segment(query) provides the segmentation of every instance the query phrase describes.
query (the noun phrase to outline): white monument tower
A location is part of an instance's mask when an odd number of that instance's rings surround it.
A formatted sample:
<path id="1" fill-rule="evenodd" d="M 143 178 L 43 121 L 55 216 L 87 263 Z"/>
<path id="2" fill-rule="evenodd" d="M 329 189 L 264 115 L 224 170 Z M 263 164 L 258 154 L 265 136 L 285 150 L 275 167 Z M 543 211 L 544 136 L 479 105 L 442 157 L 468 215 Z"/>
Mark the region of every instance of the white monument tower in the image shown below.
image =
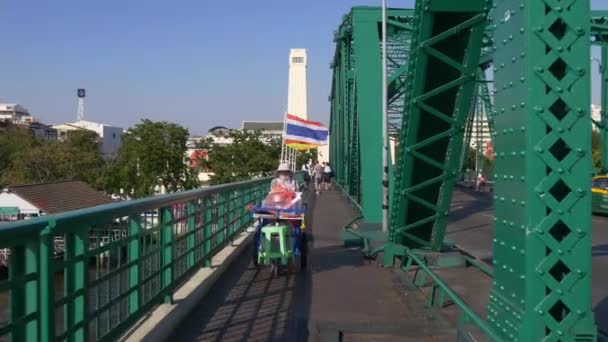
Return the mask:
<path id="1" fill-rule="evenodd" d="M 287 110 L 288 114 L 295 115 L 306 120 L 308 116 L 307 109 L 307 58 L 306 49 L 291 49 L 290 52 L 289 73 L 288 96 L 288 105 Z"/>
<path id="2" fill-rule="evenodd" d="M 289 57 L 289 71 L 288 96 L 287 113 L 301 118 L 306 120 L 308 118 L 307 107 L 307 58 L 306 49 L 291 49 Z M 293 171 L 297 169 L 296 160 L 296 150 L 283 145 L 281 156 L 281 160 L 288 163 Z"/>
<path id="3" fill-rule="evenodd" d="M 288 96 L 288 100 L 287 113 L 294 115 L 306 120 L 308 119 L 307 100 L 307 54 L 306 49 L 291 49 L 289 58 L 289 73 Z M 329 161 L 329 145 L 318 147 L 318 159 L 321 161 Z M 285 151 L 288 157 L 292 152 L 295 155 L 290 149 L 286 149 L 289 151 Z M 292 159 L 290 157 L 284 159 Z"/>

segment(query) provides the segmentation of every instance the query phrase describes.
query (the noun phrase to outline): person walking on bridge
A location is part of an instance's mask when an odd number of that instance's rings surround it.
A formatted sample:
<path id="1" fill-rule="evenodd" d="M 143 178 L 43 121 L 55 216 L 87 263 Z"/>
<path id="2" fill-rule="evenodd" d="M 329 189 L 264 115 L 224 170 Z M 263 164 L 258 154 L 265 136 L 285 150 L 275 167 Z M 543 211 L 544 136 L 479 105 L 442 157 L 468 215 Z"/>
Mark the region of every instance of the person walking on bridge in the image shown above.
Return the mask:
<path id="1" fill-rule="evenodd" d="M 325 190 L 329 190 L 331 187 L 331 182 L 332 170 L 328 162 L 327 162 L 322 163 L 324 164 L 323 177 Z"/>
<path id="2" fill-rule="evenodd" d="M 314 180 L 316 193 L 318 196 L 319 194 L 322 186 L 324 166 L 318 161 L 317 160 L 313 169 Z"/>

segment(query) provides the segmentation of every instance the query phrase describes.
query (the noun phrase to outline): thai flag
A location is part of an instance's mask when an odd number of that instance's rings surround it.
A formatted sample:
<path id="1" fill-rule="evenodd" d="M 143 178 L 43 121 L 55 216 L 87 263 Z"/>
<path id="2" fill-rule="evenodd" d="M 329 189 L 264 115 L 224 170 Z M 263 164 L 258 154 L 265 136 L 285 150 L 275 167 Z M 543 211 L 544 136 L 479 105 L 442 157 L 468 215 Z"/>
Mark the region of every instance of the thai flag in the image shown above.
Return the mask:
<path id="1" fill-rule="evenodd" d="M 285 144 L 291 147 L 299 149 L 306 149 L 328 144 L 328 134 L 329 136 L 328 128 L 323 125 L 319 122 L 310 121 L 302 119 L 294 115 L 288 114 L 286 116 L 284 138 Z"/>

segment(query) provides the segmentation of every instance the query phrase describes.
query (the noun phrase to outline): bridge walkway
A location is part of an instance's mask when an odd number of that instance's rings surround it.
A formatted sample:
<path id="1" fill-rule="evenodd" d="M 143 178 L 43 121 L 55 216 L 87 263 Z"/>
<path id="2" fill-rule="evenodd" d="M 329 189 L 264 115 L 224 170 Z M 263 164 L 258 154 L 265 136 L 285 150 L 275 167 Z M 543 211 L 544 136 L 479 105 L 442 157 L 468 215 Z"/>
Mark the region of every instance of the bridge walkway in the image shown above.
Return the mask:
<path id="1" fill-rule="evenodd" d="M 418 289 L 409 289 L 394 270 L 382 268 L 374 261 L 365 260 L 358 249 L 344 248 L 340 235 L 341 228 L 354 217 L 355 213 L 341 194 L 337 191 L 327 191 L 318 196 L 308 195 L 309 216 L 307 220 L 309 233 L 312 237 L 309 241 L 309 265 L 305 273 L 272 277 L 267 269 L 257 270 L 251 262 L 251 247 L 241 255 L 190 315 L 174 332 L 170 340 L 177 341 L 338 341 L 339 333 L 343 341 L 416 341 L 422 338 L 426 341 L 455 341 L 456 332 L 453 326 L 425 309 L 425 299 Z"/>
<path id="2" fill-rule="evenodd" d="M 493 227 L 494 211 L 492 197 L 494 193 L 484 192 L 480 193 L 462 188 L 454 192 L 448 222 L 446 238 L 452 240 L 461 249 L 491 267 L 493 260 Z M 592 284 L 591 288 L 592 296 L 592 308 L 595 314 L 595 322 L 602 333 L 608 335 L 608 277 L 608 224 L 608 217 L 593 215 L 592 220 Z M 492 278 L 485 276 L 477 276 L 475 267 L 457 271 L 459 275 L 455 278 L 452 270 L 441 270 L 437 272 L 481 317 L 485 317 L 485 304 L 490 293 Z M 472 285 L 472 279 L 477 291 L 464 290 Z M 473 293 L 477 300 L 472 300 Z"/>

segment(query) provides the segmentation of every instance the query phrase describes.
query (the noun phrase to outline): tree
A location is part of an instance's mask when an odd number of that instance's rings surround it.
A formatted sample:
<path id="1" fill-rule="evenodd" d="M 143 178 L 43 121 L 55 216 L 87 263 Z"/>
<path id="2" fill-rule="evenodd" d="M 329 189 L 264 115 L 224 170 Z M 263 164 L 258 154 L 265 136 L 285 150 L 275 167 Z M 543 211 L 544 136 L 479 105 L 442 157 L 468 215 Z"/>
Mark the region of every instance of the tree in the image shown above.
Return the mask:
<path id="1" fill-rule="evenodd" d="M 36 142 L 29 129 L 10 124 L 7 124 L 4 132 L 0 133 L 0 175 L 5 175 L 10 170 L 16 155 L 32 147 Z M 9 184 L 4 177 L 0 177 L 0 186 L 3 187 Z"/>
<path id="2" fill-rule="evenodd" d="M 114 193 L 119 193 L 122 188 L 128 195 L 135 198 L 154 195 L 156 186 L 161 185 L 169 192 L 191 189 L 198 186 L 198 178 L 194 171 L 186 166 L 186 143 L 189 136 L 188 130 L 176 124 L 167 122 L 156 122 L 144 119 L 124 136 L 122 145 L 117 157 L 104 172 L 102 176 L 105 190 Z"/>
<path id="3" fill-rule="evenodd" d="M 54 141 L 44 141 L 34 142 L 12 155 L 10 167 L 3 175 L 3 183 L 12 185 L 38 183 L 65 180 L 81 180 L 93 186 L 98 187 L 98 181 L 103 162 L 97 148 L 97 136 L 94 132 L 83 130 L 70 133 L 66 142 Z"/>
<path id="4" fill-rule="evenodd" d="M 313 163 L 317 160 L 318 156 L 318 151 L 315 147 L 314 149 L 298 151 L 297 155 L 296 156 L 296 167 L 299 168 L 310 160 Z"/>
<path id="5" fill-rule="evenodd" d="M 281 140 L 276 138 L 263 137 L 260 132 L 236 131 L 232 131 L 226 135 L 233 142 L 230 144 L 219 144 L 215 143 L 210 139 L 205 140 L 198 144 L 197 148 L 206 148 L 210 150 L 208 160 L 200 166 L 207 167 L 212 170 L 213 174 L 210 179 L 210 184 L 220 184 L 237 181 L 246 180 L 257 177 L 266 176 L 270 175 L 276 168 L 280 159 L 281 145 Z"/>

